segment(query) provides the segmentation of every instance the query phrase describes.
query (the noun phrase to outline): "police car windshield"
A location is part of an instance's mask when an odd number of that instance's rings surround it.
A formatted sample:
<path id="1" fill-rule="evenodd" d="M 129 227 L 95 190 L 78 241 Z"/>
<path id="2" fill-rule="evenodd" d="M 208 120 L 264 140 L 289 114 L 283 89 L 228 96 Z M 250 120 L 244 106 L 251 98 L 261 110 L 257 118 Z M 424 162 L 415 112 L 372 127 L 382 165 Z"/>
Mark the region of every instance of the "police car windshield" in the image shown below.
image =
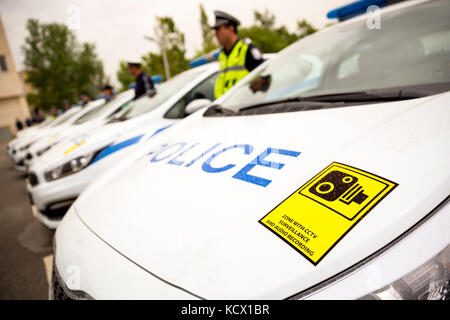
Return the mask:
<path id="1" fill-rule="evenodd" d="M 185 86 L 192 81 L 202 73 L 204 72 L 204 69 L 194 69 L 182 73 L 174 77 L 162 84 L 156 88 L 156 94 L 152 97 L 145 96 L 133 102 L 129 109 L 118 119 L 120 120 L 125 120 L 139 116 L 148 112 L 154 109 L 171 97 L 174 94 Z"/>
<path id="2" fill-rule="evenodd" d="M 75 110 L 71 109 L 60 115 L 53 121 L 51 123 L 49 126 L 50 127 L 54 127 L 64 123 L 68 121 L 82 108 L 79 107 L 75 107 L 77 108 L 81 108 Z"/>
<path id="3" fill-rule="evenodd" d="M 299 41 L 287 48 L 249 75 L 229 97 L 225 97 L 221 104 L 222 108 L 234 111 L 241 110 L 246 107 L 299 96 L 305 98 L 315 96 L 400 87 L 446 83 L 450 82 L 450 1 L 444 0 L 417 4 L 409 7 L 381 13 L 379 24 L 368 24 L 367 17 L 346 22 L 319 33 L 314 34 Z"/>
<path id="4" fill-rule="evenodd" d="M 115 104 L 118 109 L 119 105 L 117 105 L 117 100 L 122 100 L 123 96 L 129 94 L 125 92 L 115 98 L 109 102 L 98 107 L 93 109 L 86 113 L 74 122 L 76 124 L 81 124 L 96 118 L 100 118 L 101 117 L 105 114 L 109 112 L 112 107 L 113 109 Z"/>

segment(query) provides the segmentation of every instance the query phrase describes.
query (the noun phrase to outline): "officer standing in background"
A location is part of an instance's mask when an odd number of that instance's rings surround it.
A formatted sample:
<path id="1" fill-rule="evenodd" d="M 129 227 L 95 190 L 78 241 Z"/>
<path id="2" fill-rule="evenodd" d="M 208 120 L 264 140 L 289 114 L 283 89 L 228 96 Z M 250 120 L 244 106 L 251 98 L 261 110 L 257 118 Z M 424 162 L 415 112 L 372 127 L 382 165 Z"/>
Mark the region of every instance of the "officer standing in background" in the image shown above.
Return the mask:
<path id="1" fill-rule="evenodd" d="M 236 18 L 222 11 L 214 11 L 216 21 L 212 29 L 215 29 L 215 35 L 220 45 L 223 47 L 219 55 L 218 61 L 220 65 L 220 73 L 215 86 L 215 97 L 216 99 L 222 95 L 231 88 L 239 81 L 264 61 L 261 51 L 253 45 L 244 43 L 238 36 L 237 27 L 240 23 Z"/>
<path id="2" fill-rule="evenodd" d="M 90 102 L 90 100 L 88 96 L 88 95 L 83 93 L 82 95 L 81 93 L 81 106 L 83 106 L 83 107 Z"/>
<path id="3" fill-rule="evenodd" d="M 128 65 L 128 69 L 129 73 L 133 75 L 136 79 L 135 94 L 135 98 L 134 96 L 133 100 L 139 99 L 138 98 L 148 92 L 149 90 L 154 89 L 154 83 L 152 79 L 146 74 L 141 70 L 141 63 L 129 62 Z"/>
<path id="4" fill-rule="evenodd" d="M 112 86 L 108 84 L 106 84 L 103 88 L 103 93 L 102 98 L 103 98 L 107 101 L 105 102 L 109 102 L 115 98 L 115 95 L 114 90 Z"/>

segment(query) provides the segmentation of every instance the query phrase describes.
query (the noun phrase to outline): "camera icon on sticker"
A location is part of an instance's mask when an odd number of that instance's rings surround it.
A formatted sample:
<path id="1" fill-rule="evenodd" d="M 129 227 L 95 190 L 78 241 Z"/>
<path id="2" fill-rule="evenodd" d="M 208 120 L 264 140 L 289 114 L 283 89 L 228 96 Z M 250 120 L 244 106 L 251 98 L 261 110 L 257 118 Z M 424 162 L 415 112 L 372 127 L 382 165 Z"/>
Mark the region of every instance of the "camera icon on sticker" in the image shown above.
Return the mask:
<path id="1" fill-rule="evenodd" d="M 297 194 L 313 200 L 315 204 L 319 204 L 324 206 L 347 219 L 352 220 L 362 213 L 366 212 L 381 200 L 382 195 L 396 187 L 397 184 L 386 179 L 354 167 L 334 162 L 323 170 L 299 189 Z"/>
<path id="2" fill-rule="evenodd" d="M 332 202 L 338 200 L 349 206 L 353 201 L 354 202 L 360 205 L 369 197 L 364 192 L 363 188 L 358 181 L 357 177 L 341 171 L 333 170 L 326 175 L 309 188 L 309 192 L 327 201 Z"/>

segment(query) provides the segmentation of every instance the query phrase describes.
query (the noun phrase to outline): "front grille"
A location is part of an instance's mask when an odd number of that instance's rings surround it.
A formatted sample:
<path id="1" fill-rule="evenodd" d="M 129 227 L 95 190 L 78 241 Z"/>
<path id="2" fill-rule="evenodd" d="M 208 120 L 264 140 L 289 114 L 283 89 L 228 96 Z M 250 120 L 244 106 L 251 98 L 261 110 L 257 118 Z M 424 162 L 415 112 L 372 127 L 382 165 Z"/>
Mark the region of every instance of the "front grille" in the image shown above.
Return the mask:
<path id="1" fill-rule="evenodd" d="M 55 272 L 55 268 L 53 265 L 52 278 L 52 289 L 53 299 L 56 300 L 74 300 L 76 299 L 72 299 L 69 295 L 67 295 L 62 286 L 58 277 Z"/>
<path id="2" fill-rule="evenodd" d="M 52 280 L 51 278 L 52 285 L 52 290 L 53 300 L 68 300 L 66 301 L 75 300 L 93 300 L 93 298 L 88 294 L 82 291 L 78 290 L 71 290 L 66 287 L 62 281 L 54 264 L 53 263 L 52 274 Z"/>
<path id="3" fill-rule="evenodd" d="M 31 185 L 31 186 L 35 186 L 38 185 L 39 181 L 37 176 L 33 173 L 29 173 L 28 176 L 29 181 Z"/>
<path id="4" fill-rule="evenodd" d="M 67 200 L 49 204 L 46 208 L 45 210 L 41 211 L 41 213 L 51 220 L 58 220 L 62 219 L 68 210 L 75 200 L 76 199 L 69 199 Z"/>

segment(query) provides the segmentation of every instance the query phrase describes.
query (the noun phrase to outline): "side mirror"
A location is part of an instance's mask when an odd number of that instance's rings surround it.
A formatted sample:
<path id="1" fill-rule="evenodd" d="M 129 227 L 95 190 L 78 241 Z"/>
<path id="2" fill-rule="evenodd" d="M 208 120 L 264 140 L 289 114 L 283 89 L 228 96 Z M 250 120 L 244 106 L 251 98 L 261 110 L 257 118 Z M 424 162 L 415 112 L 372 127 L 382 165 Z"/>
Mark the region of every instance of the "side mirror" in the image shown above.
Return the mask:
<path id="1" fill-rule="evenodd" d="M 212 102 L 208 99 L 197 99 L 192 101 L 186 106 L 185 111 L 187 114 L 191 114 L 210 104 Z"/>
<path id="2" fill-rule="evenodd" d="M 153 88 L 147 91 L 147 96 L 151 98 L 155 96 L 157 92 L 156 89 L 157 88 Z"/>

